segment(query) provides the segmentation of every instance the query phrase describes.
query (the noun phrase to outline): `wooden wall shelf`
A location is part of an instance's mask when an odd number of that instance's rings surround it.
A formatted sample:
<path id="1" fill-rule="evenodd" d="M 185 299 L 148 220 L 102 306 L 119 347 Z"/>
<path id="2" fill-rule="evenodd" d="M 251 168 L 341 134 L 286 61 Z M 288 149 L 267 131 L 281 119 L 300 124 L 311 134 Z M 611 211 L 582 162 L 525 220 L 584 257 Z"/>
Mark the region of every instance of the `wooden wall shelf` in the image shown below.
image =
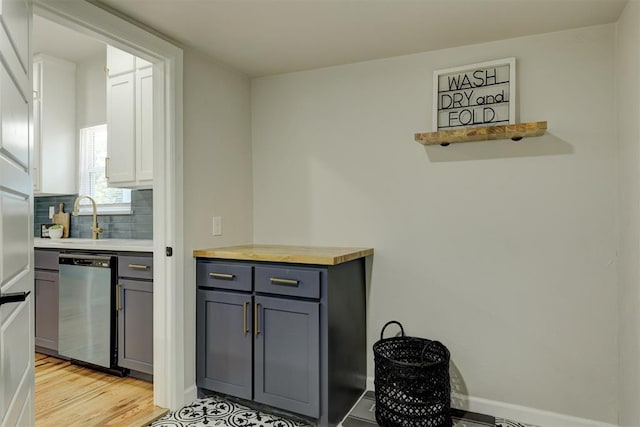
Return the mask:
<path id="1" fill-rule="evenodd" d="M 527 137 L 543 136 L 548 126 L 546 121 L 534 122 L 513 124 L 497 126 L 457 129 L 444 131 L 425 133 L 415 133 L 415 141 L 425 145 L 441 145 L 446 146 L 452 143 L 456 143 L 505 139 L 510 139 L 517 141 Z"/>

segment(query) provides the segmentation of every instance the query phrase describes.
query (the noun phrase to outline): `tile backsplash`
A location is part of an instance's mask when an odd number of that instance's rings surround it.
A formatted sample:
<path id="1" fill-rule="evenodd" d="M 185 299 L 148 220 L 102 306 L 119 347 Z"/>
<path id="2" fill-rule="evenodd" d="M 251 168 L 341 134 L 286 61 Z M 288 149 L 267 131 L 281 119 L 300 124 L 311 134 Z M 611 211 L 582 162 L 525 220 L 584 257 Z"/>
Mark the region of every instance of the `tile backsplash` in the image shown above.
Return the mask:
<path id="1" fill-rule="evenodd" d="M 98 214 L 98 224 L 105 230 L 99 237 L 104 238 L 149 239 L 153 239 L 153 190 L 135 190 L 131 191 L 132 215 L 104 215 Z M 57 213 L 59 204 L 63 202 L 65 212 L 71 213 L 75 199 L 77 195 L 34 197 L 34 237 L 40 237 L 41 224 L 51 224 L 49 217 L 49 206 L 54 206 Z M 69 237 L 80 238 L 91 238 L 92 215 L 84 215 L 76 217 L 70 215 L 70 230 Z"/>

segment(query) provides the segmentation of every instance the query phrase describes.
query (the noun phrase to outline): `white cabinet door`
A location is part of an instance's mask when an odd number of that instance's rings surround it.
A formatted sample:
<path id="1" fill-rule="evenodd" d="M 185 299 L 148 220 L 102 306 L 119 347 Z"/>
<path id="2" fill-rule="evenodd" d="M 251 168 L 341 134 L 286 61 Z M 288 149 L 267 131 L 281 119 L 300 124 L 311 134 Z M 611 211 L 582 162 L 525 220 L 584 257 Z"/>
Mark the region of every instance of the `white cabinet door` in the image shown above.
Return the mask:
<path id="1" fill-rule="evenodd" d="M 107 46 L 107 60 L 108 76 L 115 76 L 127 72 L 131 72 L 135 70 L 135 58 L 133 55 L 111 46 Z"/>
<path id="2" fill-rule="evenodd" d="M 33 185 L 34 193 L 39 193 L 41 190 L 41 170 L 40 161 L 41 121 L 40 115 L 41 109 L 41 74 L 42 62 L 33 62 L 33 80 L 32 84 L 33 88 L 33 139 L 34 141 L 32 157 L 33 155 Z"/>
<path id="3" fill-rule="evenodd" d="M 30 59 L 29 50 L 29 25 L 31 13 L 30 2 L 25 0 L 0 0 L 0 84 L 0 294 L 6 296 L 10 293 L 23 294 L 27 297 L 24 301 L 2 303 L 8 300 L 0 299 L 0 426 L 34 426 L 33 392 L 34 388 L 34 334 L 32 297 L 25 294 L 33 291 L 34 278 L 32 267 L 32 194 L 31 157 L 29 139 L 29 122 L 31 115 L 32 86 L 29 80 Z"/>
<path id="4" fill-rule="evenodd" d="M 106 171 L 109 186 L 127 188 L 152 188 L 153 184 L 153 89 L 152 64 L 125 52 L 109 46 L 107 50 L 107 64 L 109 71 L 107 86 L 107 121 L 108 149 Z"/>
<path id="5" fill-rule="evenodd" d="M 37 195 L 72 194 L 77 191 L 76 183 L 77 165 L 76 159 L 77 143 L 76 112 L 76 64 L 52 56 L 39 54 L 33 57 L 34 119 L 34 191 Z"/>
<path id="6" fill-rule="evenodd" d="M 108 154 L 106 172 L 108 183 L 113 184 L 134 183 L 136 162 L 135 157 L 135 139 L 136 135 L 134 110 L 135 104 L 135 72 L 130 72 L 108 79 L 107 102 L 107 147 Z"/>
<path id="7" fill-rule="evenodd" d="M 152 68 L 148 67 L 136 72 L 136 133 L 137 145 L 136 149 L 137 159 L 137 179 L 139 184 L 152 184 L 153 176 L 153 85 Z"/>

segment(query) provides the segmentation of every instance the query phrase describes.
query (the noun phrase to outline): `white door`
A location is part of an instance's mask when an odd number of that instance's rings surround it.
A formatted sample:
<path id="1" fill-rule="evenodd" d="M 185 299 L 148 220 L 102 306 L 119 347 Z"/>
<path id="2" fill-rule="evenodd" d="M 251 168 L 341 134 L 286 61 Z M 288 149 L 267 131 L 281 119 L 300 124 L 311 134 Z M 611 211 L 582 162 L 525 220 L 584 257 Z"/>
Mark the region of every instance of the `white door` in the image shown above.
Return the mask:
<path id="1" fill-rule="evenodd" d="M 31 9 L 30 0 L 0 0 L 0 304 L 0 390 L 0 426 L 29 426 L 34 424 L 34 361 L 34 321 L 32 292 L 34 282 L 32 266 L 33 251 L 32 194 L 31 158 L 29 136 L 31 111 L 32 88 L 29 75 L 31 68 L 30 35 Z"/>

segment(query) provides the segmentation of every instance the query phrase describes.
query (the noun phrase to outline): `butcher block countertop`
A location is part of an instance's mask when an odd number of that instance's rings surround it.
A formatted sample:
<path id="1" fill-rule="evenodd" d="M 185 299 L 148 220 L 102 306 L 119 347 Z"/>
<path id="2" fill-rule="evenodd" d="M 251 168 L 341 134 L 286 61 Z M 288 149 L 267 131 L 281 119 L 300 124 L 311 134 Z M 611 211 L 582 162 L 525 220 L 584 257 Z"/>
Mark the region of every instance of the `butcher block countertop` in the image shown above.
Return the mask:
<path id="1" fill-rule="evenodd" d="M 246 245 L 194 250 L 193 257 L 220 259 L 262 261 L 279 262 L 303 264 L 326 265 L 336 265 L 360 258 L 372 255 L 373 249 L 367 248 L 323 247 L 277 245 L 252 244 Z"/>

